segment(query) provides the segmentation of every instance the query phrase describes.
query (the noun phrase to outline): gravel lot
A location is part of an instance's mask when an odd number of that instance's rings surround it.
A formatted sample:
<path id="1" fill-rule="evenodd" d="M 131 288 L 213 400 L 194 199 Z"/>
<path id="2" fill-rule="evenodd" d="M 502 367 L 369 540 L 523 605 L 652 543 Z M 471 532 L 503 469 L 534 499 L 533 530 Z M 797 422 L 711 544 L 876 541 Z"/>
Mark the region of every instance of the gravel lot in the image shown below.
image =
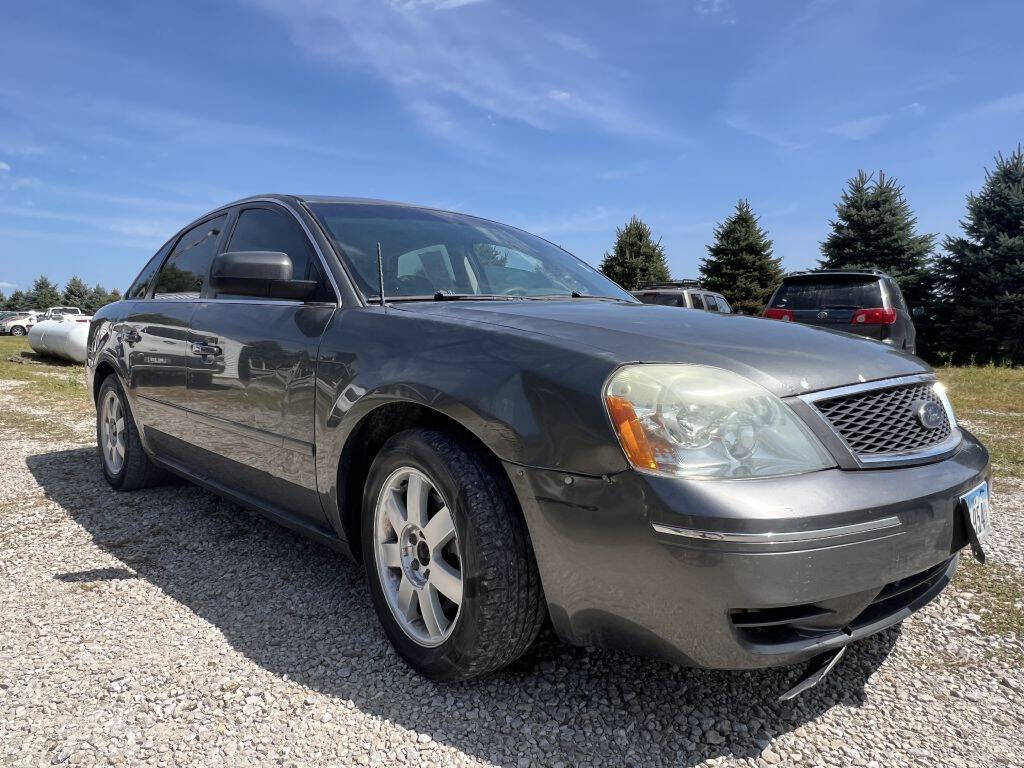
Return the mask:
<path id="1" fill-rule="evenodd" d="M 1024 643 L 1020 623 L 1024 585 L 1024 482 L 999 478 L 991 565 L 965 567 L 955 587 L 903 626 L 855 645 L 824 684 L 785 706 L 774 699 L 799 670 L 735 673 L 680 669 L 623 654 L 566 647 L 548 635 L 516 666 L 481 682 L 441 687 L 418 678 L 393 654 L 376 623 L 358 567 L 321 547 L 185 483 L 123 495 L 109 490 L 98 471 L 90 417 L 85 415 L 60 439 L 38 427 L 41 406 L 17 395 L 20 383 L 0 381 L 0 410 L 10 415 L 24 408 L 28 416 L 0 422 L 0 761 L 5 765 L 432 765 L 569 766 L 582 765 L 1024 765 Z"/>

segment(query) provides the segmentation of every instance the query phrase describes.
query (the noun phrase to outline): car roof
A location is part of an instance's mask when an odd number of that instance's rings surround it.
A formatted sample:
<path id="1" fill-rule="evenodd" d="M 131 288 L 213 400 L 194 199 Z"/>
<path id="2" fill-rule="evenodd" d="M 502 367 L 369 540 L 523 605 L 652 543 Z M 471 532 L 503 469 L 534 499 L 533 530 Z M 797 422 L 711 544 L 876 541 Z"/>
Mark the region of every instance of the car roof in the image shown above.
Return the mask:
<path id="1" fill-rule="evenodd" d="M 823 270 L 811 270 L 799 271 L 788 273 L 784 276 L 783 280 L 792 279 L 829 277 L 845 277 L 849 276 L 858 277 L 867 277 L 890 278 L 888 274 L 880 270 L 874 269 L 827 269 Z"/>

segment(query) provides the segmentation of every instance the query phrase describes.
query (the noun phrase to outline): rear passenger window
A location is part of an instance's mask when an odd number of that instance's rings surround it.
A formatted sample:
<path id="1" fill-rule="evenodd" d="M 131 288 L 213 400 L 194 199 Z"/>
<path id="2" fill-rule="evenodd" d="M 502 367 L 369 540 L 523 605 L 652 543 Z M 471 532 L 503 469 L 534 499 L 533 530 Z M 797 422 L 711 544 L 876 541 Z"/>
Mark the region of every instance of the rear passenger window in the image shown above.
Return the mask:
<path id="1" fill-rule="evenodd" d="M 703 297 L 705 305 L 708 311 L 714 312 L 718 312 L 719 308 L 715 296 L 705 294 Z"/>
<path id="2" fill-rule="evenodd" d="M 293 279 L 318 281 L 319 287 L 312 301 L 332 301 L 336 298 L 327 287 L 315 253 L 306 235 L 296 220 L 289 215 L 265 208 L 250 208 L 241 212 L 227 247 L 226 251 L 263 251 L 282 252 L 288 255 L 293 265 Z"/>
<path id="3" fill-rule="evenodd" d="M 158 274 L 154 292 L 154 298 L 170 298 L 184 300 L 199 298 L 208 274 L 211 262 L 215 254 L 217 241 L 227 217 L 223 215 L 191 228 L 179 239 L 174 249 Z"/>
<path id="4" fill-rule="evenodd" d="M 723 313 L 732 313 L 731 307 L 723 297 L 719 296 L 715 297 L 720 311 Z"/>

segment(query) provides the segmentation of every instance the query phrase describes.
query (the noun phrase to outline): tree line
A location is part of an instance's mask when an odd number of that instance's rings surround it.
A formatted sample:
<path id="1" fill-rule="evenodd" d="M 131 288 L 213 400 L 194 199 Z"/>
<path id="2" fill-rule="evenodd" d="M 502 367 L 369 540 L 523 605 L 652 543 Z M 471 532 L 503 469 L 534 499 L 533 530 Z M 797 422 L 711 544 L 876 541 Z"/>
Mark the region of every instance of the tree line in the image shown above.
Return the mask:
<path id="1" fill-rule="evenodd" d="M 72 306 L 77 307 L 87 314 L 92 314 L 100 308 L 121 298 L 121 293 L 116 289 L 108 292 L 102 285 L 97 284 L 91 288 L 78 276 L 72 276 L 61 291 L 58 285 L 47 277 L 41 275 L 35 280 L 31 289 L 27 291 L 15 291 L 8 297 L 0 290 L 0 307 L 4 310 L 45 310 L 54 306 Z"/>
<path id="2" fill-rule="evenodd" d="M 873 175 L 862 170 L 846 182 L 827 236 L 820 246 L 819 269 L 879 269 L 897 279 L 909 307 L 924 312 L 914 317 L 918 330 L 918 350 L 934 362 L 1024 365 L 1024 149 L 1020 146 L 1008 157 L 998 154 L 979 194 L 969 193 L 960 234 L 945 236 L 938 247 L 939 235 L 917 232 L 917 221 L 898 181 L 882 172 Z M 704 287 L 723 294 L 737 311 L 759 315 L 784 274 L 780 257 L 774 256 L 772 243 L 747 200 L 739 200 L 733 212 L 717 226 L 699 270 Z M 632 291 L 645 282 L 670 280 L 664 249 L 645 223 L 635 216 L 617 232 L 615 247 L 602 259 L 601 272 Z"/>

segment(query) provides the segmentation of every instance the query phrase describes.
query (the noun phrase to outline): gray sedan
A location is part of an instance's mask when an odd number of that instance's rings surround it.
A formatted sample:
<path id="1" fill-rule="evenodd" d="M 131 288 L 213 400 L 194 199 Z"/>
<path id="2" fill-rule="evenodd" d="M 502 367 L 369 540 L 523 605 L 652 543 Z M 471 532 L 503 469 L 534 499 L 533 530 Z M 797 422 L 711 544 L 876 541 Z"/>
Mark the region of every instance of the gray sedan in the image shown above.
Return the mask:
<path id="1" fill-rule="evenodd" d="M 140 273 L 122 301 L 104 307 L 91 322 L 87 370 L 96 405 L 101 470 L 113 487 L 127 491 L 154 483 L 168 470 L 205 486 L 363 562 L 371 595 L 385 633 L 408 664 L 435 680 L 467 679 L 497 670 L 525 652 L 546 620 L 567 643 L 620 648 L 699 667 L 754 668 L 824 658 L 823 671 L 848 644 L 900 621 L 935 597 L 948 583 L 967 545 L 981 558 L 988 525 L 988 454 L 960 424 L 931 368 L 910 354 L 853 336 L 801 325 L 643 304 L 580 260 L 538 237 L 494 221 L 407 205 L 343 198 L 268 196 L 243 200 L 212 211 L 172 236 Z"/>

